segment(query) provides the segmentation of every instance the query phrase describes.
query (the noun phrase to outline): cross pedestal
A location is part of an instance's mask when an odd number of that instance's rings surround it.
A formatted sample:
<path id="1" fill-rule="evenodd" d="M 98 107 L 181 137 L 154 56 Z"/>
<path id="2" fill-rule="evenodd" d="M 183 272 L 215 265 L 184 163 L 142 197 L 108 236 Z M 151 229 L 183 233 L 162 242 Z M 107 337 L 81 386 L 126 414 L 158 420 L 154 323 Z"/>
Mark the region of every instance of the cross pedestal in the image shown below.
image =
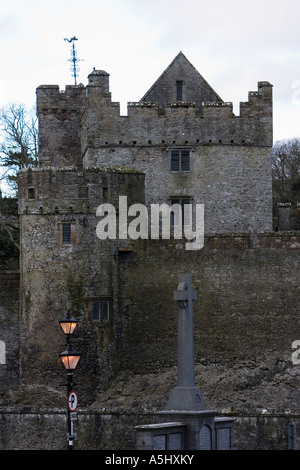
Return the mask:
<path id="1" fill-rule="evenodd" d="M 173 298 L 178 304 L 178 356 L 177 385 L 171 392 L 170 397 L 165 409 L 158 413 L 161 422 L 178 421 L 185 425 L 185 449 L 194 450 L 210 450 L 216 448 L 215 418 L 216 412 L 207 409 L 205 402 L 199 389 L 195 384 L 194 369 L 194 349 L 193 326 L 193 302 L 197 300 L 197 293 L 193 290 L 191 273 L 179 275 L 179 284 Z"/>
<path id="2" fill-rule="evenodd" d="M 171 392 L 169 400 L 165 409 L 157 413 L 159 423 L 136 427 L 137 433 L 137 450 L 197 450 L 232 449 L 233 443 L 233 420 L 229 418 L 216 418 L 216 412 L 208 409 L 200 391 L 195 385 L 194 370 L 193 312 L 193 303 L 197 298 L 197 294 L 192 287 L 192 278 L 190 274 L 180 274 L 178 287 L 174 294 L 174 299 L 178 304 L 178 358 L 177 385 Z"/>
<path id="3" fill-rule="evenodd" d="M 177 386 L 171 392 L 169 400 L 165 410 L 184 410 L 189 411 L 202 410 L 206 409 L 206 404 L 199 389 L 195 386 L 194 369 L 194 350 L 193 327 L 193 303 L 197 298 L 197 293 L 193 290 L 192 283 L 192 277 L 189 272 L 188 274 L 179 274 L 179 284 L 177 289 L 174 293 L 174 299 L 178 304 L 178 358 L 177 381 Z"/>

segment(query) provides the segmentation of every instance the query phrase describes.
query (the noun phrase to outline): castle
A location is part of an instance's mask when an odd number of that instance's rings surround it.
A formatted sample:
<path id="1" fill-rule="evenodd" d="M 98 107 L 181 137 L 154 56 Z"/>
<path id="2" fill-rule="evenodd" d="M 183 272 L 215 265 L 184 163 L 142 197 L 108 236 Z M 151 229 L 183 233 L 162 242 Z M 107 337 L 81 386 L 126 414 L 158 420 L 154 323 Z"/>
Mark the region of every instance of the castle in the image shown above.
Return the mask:
<path id="1" fill-rule="evenodd" d="M 44 397 L 40 405 L 62 403 L 63 390 L 55 390 L 61 372 L 58 356 L 65 344 L 58 323 L 69 306 L 79 322 L 74 342 L 83 353 L 78 367 L 80 404 L 85 409 L 109 410 L 122 413 L 127 406 L 134 411 L 159 407 L 166 398 L 173 380 L 177 346 L 177 321 L 172 294 L 177 285 L 178 272 L 191 272 L 199 296 L 195 308 L 195 359 L 200 388 L 211 405 L 220 409 L 236 408 L 241 415 L 268 407 L 277 412 L 282 407 L 297 410 L 299 398 L 290 395 L 288 405 L 281 405 L 273 380 L 280 368 L 290 375 L 284 386 L 293 388 L 294 378 L 289 362 L 291 344 L 296 339 L 293 324 L 297 311 L 298 262 L 300 242 L 298 233 L 273 233 L 271 158 L 272 140 L 272 85 L 266 81 L 258 81 L 258 90 L 249 92 L 248 102 L 240 103 L 240 115 L 234 115 L 232 103 L 224 102 L 181 51 L 138 103 L 129 103 L 127 116 L 120 115 L 120 104 L 111 100 L 108 72 L 93 69 L 86 85 L 67 86 L 64 92 L 55 85 L 42 85 L 37 88 L 37 113 L 39 121 L 39 167 L 20 171 L 19 177 L 19 214 L 21 238 L 19 331 L 13 352 L 18 364 L 18 385 L 33 407 L 39 389 Z M 185 251 L 183 239 L 99 239 L 96 234 L 98 206 L 107 202 L 117 207 L 120 196 L 127 196 L 128 204 L 204 204 L 205 247 L 197 251 Z M 135 396 L 124 406 L 124 376 L 133 381 L 143 377 L 151 392 Z M 161 374 L 166 374 L 165 391 L 158 385 Z M 96 436 L 105 445 L 105 436 L 99 438 L 99 426 L 92 445 L 97 448 Z M 261 389 L 262 381 L 267 381 L 266 392 Z M 117 445 L 130 445 L 120 438 Z M 8 390 L 13 381 L 6 380 Z"/>
<path id="2" fill-rule="evenodd" d="M 112 102 L 109 87 L 109 75 L 105 71 L 95 70 L 88 76 L 89 82 L 86 87 L 70 86 L 62 94 L 56 86 L 42 86 L 37 89 L 37 110 L 39 121 L 39 159 L 41 167 L 59 168 L 72 165 L 83 170 L 105 166 L 125 166 L 139 170 L 145 174 L 145 204 L 190 201 L 205 204 L 205 232 L 242 232 L 272 230 L 272 186 L 270 168 L 270 150 L 272 146 L 272 86 L 267 82 L 258 82 L 258 91 L 249 93 L 249 102 L 240 104 L 240 116 L 234 116 L 232 103 L 224 102 L 191 64 L 181 51 L 151 88 L 138 103 L 128 103 L 128 116 L 121 116 L 119 103 Z"/>

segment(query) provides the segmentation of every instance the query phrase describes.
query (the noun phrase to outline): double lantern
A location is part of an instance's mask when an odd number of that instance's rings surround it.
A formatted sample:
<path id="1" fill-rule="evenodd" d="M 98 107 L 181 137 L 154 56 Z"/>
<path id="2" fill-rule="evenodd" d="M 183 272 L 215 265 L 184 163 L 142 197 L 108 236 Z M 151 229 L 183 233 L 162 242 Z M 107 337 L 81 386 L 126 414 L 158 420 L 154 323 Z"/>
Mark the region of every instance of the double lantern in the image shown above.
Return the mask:
<path id="1" fill-rule="evenodd" d="M 60 353 L 60 357 L 65 368 L 69 371 L 75 370 L 80 358 L 80 353 L 74 349 L 70 341 L 70 337 L 73 333 L 75 329 L 77 324 L 77 320 L 75 318 L 71 317 L 70 310 L 68 310 L 66 317 L 59 321 L 59 323 L 64 333 L 67 337 L 67 343 L 66 350 Z"/>

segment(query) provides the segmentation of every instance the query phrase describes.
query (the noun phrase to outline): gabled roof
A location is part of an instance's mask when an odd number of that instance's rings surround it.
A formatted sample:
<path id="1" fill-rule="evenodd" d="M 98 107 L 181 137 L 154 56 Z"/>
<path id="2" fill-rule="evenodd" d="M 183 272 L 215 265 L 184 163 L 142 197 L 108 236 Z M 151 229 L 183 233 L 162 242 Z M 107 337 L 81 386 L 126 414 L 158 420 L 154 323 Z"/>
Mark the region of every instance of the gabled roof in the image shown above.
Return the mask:
<path id="1" fill-rule="evenodd" d="M 183 86 L 183 96 L 182 101 L 189 102 L 194 102 L 197 106 L 201 106 L 202 102 L 224 102 L 220 97 L 196 69 L 189 61 L 184 54 L 180 51 L 170 64 L 155 82 L 139 102 L 158 102 L 159 106 L 163 106 L 168 102 L 172 102 L 177 101 L 176 90 L 176 82 L 182 82 Z"/>

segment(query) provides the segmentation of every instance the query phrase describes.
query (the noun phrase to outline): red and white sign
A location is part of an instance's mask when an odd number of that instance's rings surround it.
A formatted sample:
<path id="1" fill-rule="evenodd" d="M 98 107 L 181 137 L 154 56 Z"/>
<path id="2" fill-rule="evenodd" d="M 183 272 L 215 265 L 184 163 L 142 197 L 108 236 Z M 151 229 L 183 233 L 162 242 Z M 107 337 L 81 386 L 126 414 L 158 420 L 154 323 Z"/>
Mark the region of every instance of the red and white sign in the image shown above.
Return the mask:
<path id="1" fill-rule="evenodd" d="M 77 395 L 75 391 L 71 391 L 69 394 L 68 399 L 68 407 L 71 412 L 72 412 L 76 411 L 78 404 L 78 399 Z"/>

